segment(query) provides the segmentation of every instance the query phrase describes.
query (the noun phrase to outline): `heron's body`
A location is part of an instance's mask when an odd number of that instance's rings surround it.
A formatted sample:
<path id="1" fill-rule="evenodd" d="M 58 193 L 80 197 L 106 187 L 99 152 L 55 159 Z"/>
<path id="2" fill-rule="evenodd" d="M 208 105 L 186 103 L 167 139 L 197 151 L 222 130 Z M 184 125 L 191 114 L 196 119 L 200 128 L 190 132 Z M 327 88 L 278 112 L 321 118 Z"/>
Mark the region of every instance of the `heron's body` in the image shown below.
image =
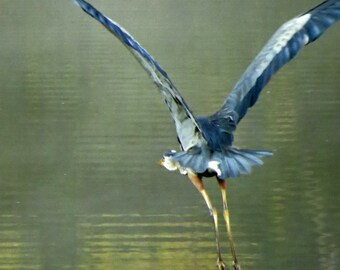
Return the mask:
<path id="1" fill-rule="evenodd" d="M 328 0 L 306 12 L 284 23 L 274 34 L 248 67 L 233 88 L 219 110 L 215 113 L 207 117 L 195 117 L 192 112 L 167 74 L 146 50 L 125 30 L 115 22 L 104 15 L 84 0 L 75 0 L 83 10 L 102 24 L 124 44 L 151 77 L 162 95 L 168 107 L 176 128 L 177 136 L 181 149 L 178 153 L 174 150 L 168 151 L 163 156 L 162 165 L 170 170 L 179 170 L 182 174 L 186 174 L 202 195 L 213 217 L 216 236 L 216 244 L 218 256 L 217 265 L 219 269 L 225 269 L 220 252 L 216 209 L 212 205 L 203 185 L 202 178 L 216 176 L 222 193 L 223 205 L 228 238 L 234 261 L 234 269 L 240 269 L 236 256 L 231 234 L 226 193 L 226 178 L 236 178 L 241 174 L 250 174 L 252 166 L 262 165 L 261 158 L 271 156 L 270 152 L 266 151 L 237 149 L 233 144 L 233 134 L 238 124 L 246 114 L 249 108 L 255 104 L 262 90 L 274 74 L 284 65 L 297 55 L 302 48 L 314 41 L 329 27 L 340 19 L 340 0 Z"/>

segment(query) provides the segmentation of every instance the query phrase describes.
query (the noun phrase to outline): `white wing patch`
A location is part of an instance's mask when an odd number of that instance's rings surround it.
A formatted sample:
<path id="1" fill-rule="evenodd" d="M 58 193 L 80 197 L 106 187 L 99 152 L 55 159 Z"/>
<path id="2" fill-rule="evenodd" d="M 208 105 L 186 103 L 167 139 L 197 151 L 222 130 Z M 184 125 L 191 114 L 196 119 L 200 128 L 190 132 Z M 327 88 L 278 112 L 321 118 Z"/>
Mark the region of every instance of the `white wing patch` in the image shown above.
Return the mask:
<path id="1" fill-rule="evenodd" d="M 303 28 L 303 27 L 309 20 L 311 16 L 310 14 L 306 14 L 300 17 L 296 18 L 295 18 L 282 25 L 277 32 L 278 36 L 279 37 L 275 37 L 276 35 L 273 36 L 276 41 L 275 45 L 273 48 L 275 52 L 275 54 L 274 55 L 278 53 L 282 50 L 282 48 L 286 46 L 288 41 L 299 31 Z M 305 44 L 308 43 L 308 37 L 309 36 L 305 35 L 306 41 L 305 39 Z"/>
<path id="2" fill-rule="evenodd" d="M 221 176 L 221 169 L 219 167 L 220 162 L 216 161 L 210 161 L 208 164 L 208 168 L 216 172 L 217 174 L 217 176 Z"/>

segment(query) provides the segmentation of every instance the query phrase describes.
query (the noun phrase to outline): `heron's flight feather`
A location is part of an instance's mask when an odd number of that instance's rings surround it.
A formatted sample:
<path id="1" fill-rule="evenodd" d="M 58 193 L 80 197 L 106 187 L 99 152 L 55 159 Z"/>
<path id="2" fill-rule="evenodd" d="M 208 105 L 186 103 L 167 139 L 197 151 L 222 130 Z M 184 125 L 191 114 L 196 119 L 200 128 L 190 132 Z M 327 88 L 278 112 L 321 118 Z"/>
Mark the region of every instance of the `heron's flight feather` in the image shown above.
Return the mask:
<path id="1" fill-rule="evenodd" d="M 217 113 L 219 118 L 233 109 L 238 115 L 238 122 L 244 117 L 249 107 L 253 106 L 257 100 L 260 93 L 270 79 L 279 69 L 293 58 L 306 45 L 314 41 L 329 27 L 335 22 L 340 19 L 340 0 L 328 0 L 307 12 L 290 20 L 281 26 L 275 33 L 255 58 L 243 74 L 230 93 L 222 107 Z"/>
<path id="2" fill-rule="evenodd" d="M 216 113 L 208 117 L 195 117 L 166 73 L 146 50 L 126 31 L 115 22 L 104 15 L 84 0 L 75 0 L 83 10 L 102 24 L 125 45 L 151 77 L 163 96 L 175 123 L 178 139 L 184 151 L 171 153 L 165 156 L 168 169 L 178 168 L 182 173 L 195 173 L 199 175 L 215 175 L 220 179 L 234 178 L 242 174 L 249 174 L 252 166 L 261 165 L 262 159 L 271 155 L 268 151 L 245 150 L 233 147 L 233 134 L 239 121 L 244 117 L 248 109 L 255 104 L 261 91 L 276 72 L 296 55 L 303 47 L 317 39 L 327 28 L 340 19 L 340 0 L 327 0 L 309 11 L 290 20 L 281 26 L 274 34 L 248 67 L 234 87 L 222 106 Z"/>
<path id="3" fill-rule="evenodd" d="M 171 81 L 167 74 L 144 48 L 125 30 L 117 23 L 113 21 L 84 0 L 75 0 L 78 5 L 88 14 L 102 24 L 105 28 L 119 39 L 134 56 L 151 77 L 163 96 L 175 123 L 178 138 L 183 150 L 187 150 L 193 146 L 199 144 L 204 140 L 199 126 L 193 114 L 177 89 Z"/>

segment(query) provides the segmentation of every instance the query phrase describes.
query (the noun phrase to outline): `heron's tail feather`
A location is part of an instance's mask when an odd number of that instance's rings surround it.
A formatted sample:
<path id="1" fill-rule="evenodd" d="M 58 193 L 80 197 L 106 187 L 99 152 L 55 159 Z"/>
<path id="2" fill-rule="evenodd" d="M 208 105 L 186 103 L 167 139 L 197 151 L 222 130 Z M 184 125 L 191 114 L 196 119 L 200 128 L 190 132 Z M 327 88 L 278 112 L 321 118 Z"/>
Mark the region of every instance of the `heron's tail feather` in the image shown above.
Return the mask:
<path id="1" fill-rule="evenodd" d="M 225 153 L 215 152 L 213 153 L 212 158 L 213 162 L 215 160 L 219 163 L 220 175 L 217 176 L 223 179 L 228 178 L 235 178 L 242 174 L 250 174 L 252 166 L 259 166 L 263 164 L 261 158 L 268 157 L 272 155 L 272 153 L 268 151 L 256 150 L 238 149 L 233 147 L 228 149 Z"/>
<path id="2" fill-rule="evenodd" d="M 199 174 L 212 173 L 216 173 L 217 177 L 222 179 L 231 178 L 235 178 L 243 174 L 250 174 L 252 166 L 259 166 L 263 164 L 262 158 L 271 156 L 273 154 L 269 151 L 240 149 L 231 147 L 222 152 L 204 152 L 198 148 L 193 151 L 183 152 L 178 152 L 172 156 L 172 160 L 176 161 L 184 171 L 192 170 L 194 172 Z"/>

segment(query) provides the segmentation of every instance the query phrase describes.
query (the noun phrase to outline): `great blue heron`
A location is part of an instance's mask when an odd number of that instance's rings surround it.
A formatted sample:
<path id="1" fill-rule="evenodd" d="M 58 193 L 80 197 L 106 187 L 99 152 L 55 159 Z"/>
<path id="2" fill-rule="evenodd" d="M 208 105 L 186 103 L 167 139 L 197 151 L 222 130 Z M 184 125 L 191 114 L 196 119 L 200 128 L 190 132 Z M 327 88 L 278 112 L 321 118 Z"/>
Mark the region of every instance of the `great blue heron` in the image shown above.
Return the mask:
<path id="1" fill-rule="evenodd" d="M 224 217 L 226 225 L 227 236 L 233 259 L 233 269 L 240 269 L 232 238 L 227 201 L 226 184 L 226 179 L 237 177 L 241 174 L 249 174 L 252 166 L 263 165 L 261 158 L 270 156 L 271 152 L 265 151 L 240 149 L 233 146 L 233 134 L 237 125 L 245 115 L 248 109 L 254 105 L 261 91 L 271 78 L 280 68 L 294 57 L 306 45 L 317 39 L 323 32 L 340 18 L 340 0 L 332 0 L 326 1 L 306 12 L 284 23 L 275 33 L 255 58 L 235 85 L 219 110 L 215 113 L 207 117 L 195 117 L 192 112 L 167 74 L 147 51 L 125 30 L 115 22 L 104 15 L 84 0 L 75 0 L 83 10 L 102 24 L 124 44 L 151 77 L 163 96 L 175 124 L 178 140 L 182 150 L 178 152 L 171 150 L 164 153 L 161 163 L 164 167 L 171 171 L 179 170 L 181 174 L 187 175 L 192 182 L 202 195 L 213 218 L 216 241 L 217 255 L 217 267 L 221 270 L 227 269 L 223 261 L 220 250 L 217 212 L 211 202 L 202 182 L 202 177 L 216 177 L 222 194 Z"/>

